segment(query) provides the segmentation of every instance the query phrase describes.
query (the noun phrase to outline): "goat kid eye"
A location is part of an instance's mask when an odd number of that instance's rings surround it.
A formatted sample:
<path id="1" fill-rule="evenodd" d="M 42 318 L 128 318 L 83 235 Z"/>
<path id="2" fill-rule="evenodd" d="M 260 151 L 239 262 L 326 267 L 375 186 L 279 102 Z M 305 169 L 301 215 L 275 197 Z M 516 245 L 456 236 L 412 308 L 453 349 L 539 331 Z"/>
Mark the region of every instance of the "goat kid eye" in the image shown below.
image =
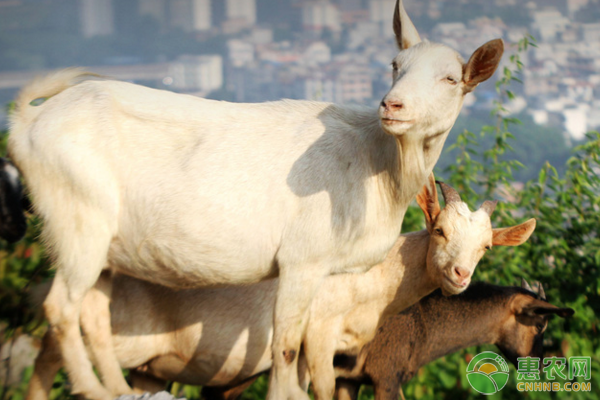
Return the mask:
<path id="1" fill-rule="evenodd" d="M 442 236 L 444 236 L 444 233 L 442 229 L 438 228 L 437 227 L 434 231 L 437 235 Z"/>
<path id="2" fill-rule="evenodd" d="M 447 82 L 453 85 L 455 85 L 459 82 L 457 80 L 450 76 L 447 76 L 445 79 Z"/>

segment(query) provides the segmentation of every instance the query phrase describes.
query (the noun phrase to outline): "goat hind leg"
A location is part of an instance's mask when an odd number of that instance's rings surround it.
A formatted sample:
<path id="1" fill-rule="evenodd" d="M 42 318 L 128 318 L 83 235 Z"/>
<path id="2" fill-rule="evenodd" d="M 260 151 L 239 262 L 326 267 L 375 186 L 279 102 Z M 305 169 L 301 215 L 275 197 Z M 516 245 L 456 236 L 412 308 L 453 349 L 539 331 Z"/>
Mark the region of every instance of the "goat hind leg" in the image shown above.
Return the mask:
<path id="1" fill-rule="evenodd" d="M 96 283 L 105 264 L 111 237 L 110 231 L 91 209 L 89 212 L 69 217 L 69 221 L 60 221 L 64 224 L 58 229 L 53 230 L 52 222 L 56 222 L 58 218 L 46 221 L 45 232 L 53 238 L 55 261 L 57 271 L 49 293 L 44 303 L 45 314 L 53 334 L 59 346 L 64 367 L 69 377 L 73 394 L 80 394 L 89 399 L 98 400 L 113 399 L 112 395 L 100 382 L 94 373 L 80 332 L 80 317 L 82 303 L 87 292 Z"/>

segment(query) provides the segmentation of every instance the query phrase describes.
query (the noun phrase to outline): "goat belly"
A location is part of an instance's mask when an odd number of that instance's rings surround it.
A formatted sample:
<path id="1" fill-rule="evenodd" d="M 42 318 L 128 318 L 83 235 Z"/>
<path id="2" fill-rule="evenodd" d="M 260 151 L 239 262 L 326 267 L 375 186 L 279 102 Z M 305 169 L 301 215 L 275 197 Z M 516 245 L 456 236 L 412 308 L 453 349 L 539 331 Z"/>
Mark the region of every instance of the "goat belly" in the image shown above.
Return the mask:
<path id="1" fill-rule="evenodd" d="M 246 286 L 206 289 L 174 290 L 122 275 L 117 275 L 113 282 L 111 310 L 111 320 L 115 350 L 122 368 L 139 368 L 157 377 L 197 385 L 231 385 L 271 368 L 271 355 L 273 308 L 277 286 L 277 279 Z"/>

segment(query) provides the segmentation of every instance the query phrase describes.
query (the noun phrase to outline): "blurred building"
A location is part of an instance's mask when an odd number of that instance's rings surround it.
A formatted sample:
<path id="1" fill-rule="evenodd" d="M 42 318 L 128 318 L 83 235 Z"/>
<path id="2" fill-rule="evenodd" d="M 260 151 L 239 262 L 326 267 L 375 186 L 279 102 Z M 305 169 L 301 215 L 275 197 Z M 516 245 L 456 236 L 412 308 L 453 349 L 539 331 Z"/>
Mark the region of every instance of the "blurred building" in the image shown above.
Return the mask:
<path id="1" fill-rule="evenodd" d="M 396 0 L 370 0 L 369 7 L 371 21 L 376 23 L 379 25 L 381 37 L 391 37 L 394 35 L 393 30 L 393 17 L 395 9 Z"/>
<path id="2" fill-rule="evenodd" d="M 225 15 L 226 19 L 223 24 L 223 30 L 228 33 L 233 33 L 245 28 L 251 27 L 256 24 L 256 0 L 226 0 L 225 5 Z"/>
<path id="3" fill-rule="evenodd" d="M 171 27 L 177 27 L 187 32 L 198 31 L 204 31 L 208 30 L 212 27 L 211 18 L 211 0 L 168 0 L 168 12 L 170 19 L 169 23 Z M 153 9 L 157 10 L 161 7 L 158 5 Z M 157 2 L 157 0 L 150 0 L 153 2 Z"/>
<path id="4" fill-rule="evenodd" d="M 214 90 L 220 89 L 223 84 L 223 63 L 221 55 L 183 55 L 176 60 L 170 63 L 168 69 L 168 77 L 163 80 L 163 83 L 171 88 L 179 91 L 194 92 L 199 92 L 202 94 L 207 94 Z"/>
<path id="5" fill-rule="evenodd" d="M 80 7 L 81 29 L 83 36 L 87 38 L 95 36 L 106 35 L 114 34 L 114 18 L 113 13 L 112 0 L 80 0 Z"/>
<path id="6" fill-rule="evenodd" d="M 341 30 L 341 18 L 340 13 L 337 7 L 327 1 L 315 1 L 313 2 L 308 2 L 303 4 L 302 9 L 302 25 L 305 30 L 316 31 L 320 31 L 324 29 L 328 29 L 332 31 L 337 32 Z"/>

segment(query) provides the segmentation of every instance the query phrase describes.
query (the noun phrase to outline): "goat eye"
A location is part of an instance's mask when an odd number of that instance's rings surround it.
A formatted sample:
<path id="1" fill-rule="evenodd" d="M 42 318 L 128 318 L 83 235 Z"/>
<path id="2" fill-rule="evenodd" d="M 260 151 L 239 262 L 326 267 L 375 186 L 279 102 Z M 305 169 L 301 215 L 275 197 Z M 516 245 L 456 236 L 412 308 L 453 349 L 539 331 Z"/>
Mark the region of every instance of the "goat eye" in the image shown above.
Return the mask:
<path id="1" fill-rule="evenodd" d="M 453 85 L 456 85 L 458 83 L 456 79 L 451 76 L 448 76 L 444 79 L 446 79 L 446 81 Z"/>
<path id="2" fill-rule="evenodd" d="M 440 236 L 444 236 L 444 233 L 442 229 L 440 228 L 436 228 L 434 231 L 434 233 Z"/>
<path id="3" fill-rule="evenodd" d="M 486 247 L 485 245 L 485 249 L 486 251 L 491 249 L 491 246 L 487 245 Z"/>

